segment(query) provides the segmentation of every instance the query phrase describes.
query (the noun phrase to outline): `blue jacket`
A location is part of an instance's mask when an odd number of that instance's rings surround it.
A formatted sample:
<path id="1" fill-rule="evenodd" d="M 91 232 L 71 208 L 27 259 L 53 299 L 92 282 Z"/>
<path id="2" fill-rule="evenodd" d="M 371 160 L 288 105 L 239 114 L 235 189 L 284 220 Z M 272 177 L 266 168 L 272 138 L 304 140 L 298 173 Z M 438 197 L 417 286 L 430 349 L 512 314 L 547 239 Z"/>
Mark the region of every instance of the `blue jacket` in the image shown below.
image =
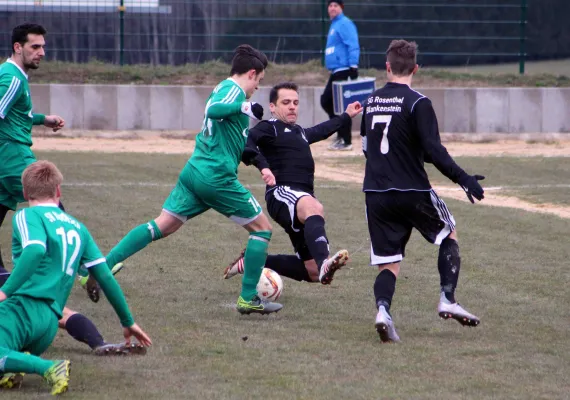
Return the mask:
<path id="1" fill-rule="evenodd" d="M 325 52 L 325 67 L 332 72 L 339 69 L 346 69 L 352 66 L 358 66 L 359 61 L 360 49 L 357 30 L 355 24 L 347 17 L 342 13 L 333 19 L 329 30 Z"/>

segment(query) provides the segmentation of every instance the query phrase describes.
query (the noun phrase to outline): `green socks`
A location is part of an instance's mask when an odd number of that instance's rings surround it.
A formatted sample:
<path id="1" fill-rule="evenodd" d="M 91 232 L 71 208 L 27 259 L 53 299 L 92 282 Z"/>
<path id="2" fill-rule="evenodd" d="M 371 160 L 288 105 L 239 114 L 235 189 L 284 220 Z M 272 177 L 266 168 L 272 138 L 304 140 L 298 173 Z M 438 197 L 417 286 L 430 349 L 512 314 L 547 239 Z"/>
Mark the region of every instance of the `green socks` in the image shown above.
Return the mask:
<path id="1" fill-rule="evenodd" d="M 14 351 L 11 351 L 5 348 L 0 348 L 0 372 L 21 373 L 36 374 L 43 376 L 50 367 L 54 365 L 54 361 L 45 360 L 39 357 Z"/>
<path id="2" fill-rule="evenodd" d="M 140 225 L 130 231 L 110 252 L 107 256 L 106 259 L 108 266 L 111 269 L 118 263 L 123 261 L 144 248 L 151 242 L 162 238 L 162 234 L 154 220 L 144 224 Z"/>
<path id="3" fill-rule="evenodd" d="M 242 280 L 242 286 L 241 297 L 246 301 L 251 301 L 257 294 L 257 285 L 261 276 L 262 270 L 267 257 L 267 249 L 272 235 L 271 231 L 260 231 L 251 233 L 250 233 L 244 257 L 244 274 Z"/>

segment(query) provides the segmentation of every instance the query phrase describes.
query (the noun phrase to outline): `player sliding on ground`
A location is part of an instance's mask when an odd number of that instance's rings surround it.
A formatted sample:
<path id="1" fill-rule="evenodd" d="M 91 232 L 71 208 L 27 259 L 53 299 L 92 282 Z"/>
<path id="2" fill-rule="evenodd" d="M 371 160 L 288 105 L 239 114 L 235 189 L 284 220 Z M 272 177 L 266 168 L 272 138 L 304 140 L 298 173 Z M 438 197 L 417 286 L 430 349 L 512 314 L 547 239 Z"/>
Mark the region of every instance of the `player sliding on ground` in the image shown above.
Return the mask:
<path id="1" fill-rule="evenodd" d="M 267 256 L 267 250 L 271 235 L 271 224 L 256 199 L 237 179 L 237 172 L 248 135 L 249 117 L 261 121 L 264 109 L 259 104 L 247 101 L 254 93 L 263 77 L 268 63 L 265 55 L 248 45 L 241 45 L 235 51 L 232 62 L 230 77 L 218 84 L 207 101 L 202 131 L 197 135 L 195 150 L 188 162 L 181 172 L 177 183 L 164 203 L 162 212 L 157 218 L 133 229 L 115 246 L 107 256 L 108 265 L 115 265 L 141 250 L 153 241 L 163 238 L 175 232 L 188 220 L 212 208 L 245 228 L 249 233 L 245 256 L 245 265 L 241 293 L 237 302 L 237 311 L 243 314 L 256 313 L 266 314 L 279 311 L 283 305 L 263 301 L 258 297 L 256 288 Z"/>
<path id="2" fill-rule="evenodd" d="M 151 340 L 134 321 L 122 292 L 91 235 L 84 225 L 58 207 L 61 194 L 62 175 L 55 165 L 47 161 L 37 161 L 24 170 L 22 178 L 24 195 L 30 206 L 17 212 L 13 218 L 13 255 L 15 267 L 8 280 L 0 289 L 0 386 L 6 388 L 18 387 L 24 373 L 42 375 L 52 388 L 51 393 L 55 395 L 65 392 L 68 388 L 71 364 L 69 360 L 46 360 L 39 357 L 51 344 L 58 330 L 58 321 L 63 315 L 63 309 L 69 297 L 79 266 L 87 268 L 100 286 L 119 317 L 127 344 L 133 334 L 143 346 L 151 346 Z"/>
<path id="3" fill-rule="evenodd" d="M 417 45 L 403 40 L 394 40 L 388 48 L 386 65 L 388 81 L 385 86 L 377 90 L 365 101 L 361 129 L 366 165 L 363 189 L 365 193 L 367 220 L 371 241 L 371 265 L 377 266 L 379 273 L 373 286 L 377 309 L 375 326 L 382 342 L 396 342 L 400 340 L 391 317 L 390 310 L 401 263 L 405 254 L 405 247 L 414 228 L 418 230 L 426 240 L 439 246 L 438 270 L 440 275 L 440 293 L 438 311 L 441 318 L 452 318 L 467 326 L 478 326 L 479 318 L 465 310 L 455 299 L 455 291 L 458 281 L 461 261 L 454 218 L 444 202 L 432 188 L 424 167 L 424 161 L 430 162 L 444 175 L 463 188 L 471 202 L 484 199 L 484 191 L 478 181 L 485 177 L 477 175 L 470 175 L 457 165 L 441 143 L 436 116 L 430 99 L 410 88 L 413 76 L 417 71 L 416 57 Z"/>
<path id="4" fill-rule="evenodd" d="M 270 107 L 273 118 L 263 121 L 250 130 L 247 147 L 254 150 L 244 152 L 243 161 L 246 165 L 254 164 L 260 171 L 267 186 L 265 195 L 269 215 L 288 233 L 296 255 L 268 255 L 265 267 L 273 270 L 279 274 L 298 281 L 319 282 L 323 284 L 330 284 L 335 273 L 346 264 L 349 255 L 347 250 L 341 250 L 330 256 L 329 251 L 329 242 L 326 234 L 323 207 L 314 195 L 314 178 L 315 164 L 309 145 L 329 138 L 336 131 L 350 126 L 351 119 L 362 111 L 361 103 L 356 102 L 349 105 L 344 113 L 316 126 L 305 129 L 296 124 L 299 107 L 298 86 L 293 83 L 284 83 L 274 86 L 270 92 Z M 226 279 L 243 272 L 243 253 L 225 269 L 224 275 Z"/>

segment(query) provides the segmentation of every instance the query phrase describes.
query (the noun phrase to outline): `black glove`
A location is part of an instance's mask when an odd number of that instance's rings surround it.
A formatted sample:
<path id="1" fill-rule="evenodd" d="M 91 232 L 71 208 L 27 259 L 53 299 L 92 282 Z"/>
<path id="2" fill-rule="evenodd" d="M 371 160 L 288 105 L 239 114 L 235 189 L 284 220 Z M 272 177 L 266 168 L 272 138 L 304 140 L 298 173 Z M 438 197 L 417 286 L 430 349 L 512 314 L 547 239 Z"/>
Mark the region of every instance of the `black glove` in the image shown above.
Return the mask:
<path id="1" fill-rule="evenodd" d="M 358 78 L 358 68 L 352 67 L 350 67 L 349 70 L 349 78 L 354 80 Z"/>
<path id="2" fill-rule="evenodd" d="M 485 177 L 481 175 L 474 175 L 472 176 L 466 174 L 460 178 L 458 183 L 466 193 L 467 196 L 471 203 L 475 203 L 473 197 L 479 201 L 484 198 L 484 190 L 481 186 L 478 181 L 485 179 Z"/>
<path id="3" fill-rule="evenodd" d="M 241 108 L 241 112 L 247 115 L 251 118 L 259 120 L 262 120 L 264 111 L 262 106 L 259 104 L 255 102 L 243 102 Z"/>

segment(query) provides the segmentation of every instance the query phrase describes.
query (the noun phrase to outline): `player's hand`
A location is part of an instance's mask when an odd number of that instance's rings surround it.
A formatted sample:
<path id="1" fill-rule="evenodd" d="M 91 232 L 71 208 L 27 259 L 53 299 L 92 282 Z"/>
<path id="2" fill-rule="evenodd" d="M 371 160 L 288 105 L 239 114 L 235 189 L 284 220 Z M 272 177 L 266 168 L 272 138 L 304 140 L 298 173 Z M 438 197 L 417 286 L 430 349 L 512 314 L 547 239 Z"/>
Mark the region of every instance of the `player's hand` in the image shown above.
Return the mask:
<path id="1" fill-rule="evenodd" d="M 6 294 L 4 292 L 0 291 L 0 302 L 2 302 L 6 300 L 7 298 Z"/>
<path id="2" fill-rule="evenodd" d="M 124 327 L 123 332 L 126 344 L 129 345 L 131 344 L 131 337 L 133 336 L 137 339 L 139 343 L 146 347 L 149 347 L 153 344 L 149 336 L 135 323 L 129 328 Z"/>
<path id="3" fill-rule="evenodd" d="M 265 168 L 260 171 L 261 172 L 262 178 L 265 183 L 270 186 L 275 186 L 276 182 L 276 180 L 272 172 L 269 168 Z"/>
<path id="4" fill-rule="evenodd" d="M 47 115 L 44 122 L 44 126 L 51 128 L 53 128 L 53 132 L 56 132 L 61 129 L 65 126 L 65 121 L 62 117 L 55 115 Z"/>
<path id="5" fill-rule="evenodd" d="M 360 102 L 356 101 L 348 105 L 345 111 L 351 118 L 353 118 L 357 115 L 362 112 L 363 108 Z"/>
<path id="6" fill-rule="evenodd" d="M 241 112 L 247 115 L 251 118 L 258 120 L 262 120 L 264 111 L 262 106 L 258 103 L 254 102 L 243 102 L 241 108 Z"/>
<path id="7" fill-rule="evenodd" d="M 486 179 L 481 175 L 473 175 L 473 176 L 465 174 L 465 176 L 461 177 L 458 183 L 462 187 L 471 203 L 475 203 L 473 197 L 479 201 L 484 198 L 484 190 L 478 181 Z"/>
<path id="8" fill-rule="evenodd" d="M 358 73 L 358 68 L 356 67 L 350 67 L 349 70 L 349 75 L 348 75 L 350 79 L 354 80 L 358 78 L 359 74 Z"/>

